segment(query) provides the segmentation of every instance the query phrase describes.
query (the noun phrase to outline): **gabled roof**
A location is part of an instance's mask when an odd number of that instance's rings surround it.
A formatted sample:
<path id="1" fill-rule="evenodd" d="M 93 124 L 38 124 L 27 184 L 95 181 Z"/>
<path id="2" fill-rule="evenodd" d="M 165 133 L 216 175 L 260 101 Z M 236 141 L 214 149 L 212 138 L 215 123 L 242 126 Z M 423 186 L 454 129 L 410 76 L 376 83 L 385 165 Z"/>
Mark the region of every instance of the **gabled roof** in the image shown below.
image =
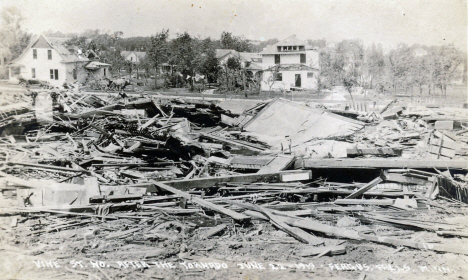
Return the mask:
<path id="1" fill-rule="evenodd" d="M 123 56 L 126 58 L 130 55 L 134 53 L 138 60 L 139 60 L 143 59 L 146 55 L 147 54 L 146 52 L 130 51 L 122 51 L 121 54 Z"/>
<path id="2" fill-rule="evenodd" d="M 256 53 L 243 52 L 239 52 L 239 55 L 242 60 L 247 61 L 256 61 L 256 59 L 260 59 L 261 60 L 262 56 L 261 58 L 260 54 Z"/>
<path id="3" fill-rule="evenodd" d="M 247 68 L 246 66 L 246 70 L 261 70 L 263 69 L 261 65 L 261 64 L 256 63 L 252 62 Z"/>
<path id="4" fill-rule="evenodd" d="M 260 52 L 261 55 L 272 54 L 292 54 L 297 53 L 300 51 L 288 52 L 278 52 L 278 48 L 276 47 L 283 46 L 304 46 L 306 50 L 307 49 L 311 48 L 310 47 L 307 43 L 307 42 L 300 40 L 294 35 L 291 36 L 273 45 L 270 45 L 264 48 L 262 52 Z"/>
<path id="5" fill-rule="evenodd" d="M 293 35 L 275 44 L 275 46 L 306 46 L 307 44 L 306 42 L 301 40 L 296 37 L 296 35 Z"/>
<path id="6" fill-rule="evenodd" d="M 239 56 L 239 53 L 236 51 L 232 49 L 216 49 L 216 57 L 217 59 L 221 59 L 230 54 L 232 54 L 238 56 Z"/>
<path id="7" fill-rule="evenodd" d="M 77 48 L 73 46 L 66 46 L 65 44 L 70 38 L 47 37 L 42 34 L 37 36 L 36 36 L 30 41 L 29 45 L 25 48 L 20 56 L 12 61 L 12 64 L 16 62 L 23 57 L 28 50 L 41 38 L 45 40 L 51 47 L 59 53 L 62 58 L 61 62 L 65 63 L 76 62 L 85 62 L 90 60 L 83 54 L 80 54 L 74 50 Z M 72 53 L 69 49 L 73 49 Z"/>

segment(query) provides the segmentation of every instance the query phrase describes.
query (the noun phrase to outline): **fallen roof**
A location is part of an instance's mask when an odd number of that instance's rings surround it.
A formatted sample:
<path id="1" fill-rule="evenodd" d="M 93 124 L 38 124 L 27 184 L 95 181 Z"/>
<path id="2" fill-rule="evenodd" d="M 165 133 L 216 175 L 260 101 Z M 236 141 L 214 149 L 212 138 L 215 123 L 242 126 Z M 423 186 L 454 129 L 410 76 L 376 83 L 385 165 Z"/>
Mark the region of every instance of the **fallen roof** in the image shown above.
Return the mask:
<path id="1" fill-rule="evenodd" d="M 364 123 L 328 112 L 321 108 L 312 108 L 300 103 L 279 98 L 272 101 L 243 127 L 244 130 L 253 134 L 260 140 L 273 147 L 278 147 L 286 141 L 286 137 L 290 138 L 293 145 L 298 145 L 312 140 L 347 136 L 352 134 L 363 127 Z"/>

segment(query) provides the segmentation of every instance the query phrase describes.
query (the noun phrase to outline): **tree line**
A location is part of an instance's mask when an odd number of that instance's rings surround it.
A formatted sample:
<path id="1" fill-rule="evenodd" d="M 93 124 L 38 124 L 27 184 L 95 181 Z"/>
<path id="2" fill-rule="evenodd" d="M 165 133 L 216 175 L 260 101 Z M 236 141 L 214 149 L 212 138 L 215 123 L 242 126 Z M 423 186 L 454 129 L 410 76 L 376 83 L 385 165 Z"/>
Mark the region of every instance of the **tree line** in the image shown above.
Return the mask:
<path id="1" fill-rule="evenodd" d="M 421 93 L 446 95 L 448 86 L 456 79 L 462 79 L 466 84 L 466 54 L 452 45 L 440 46 L 428 46 L 399 44 L 396 48 L 384 52 L 382 46 L 373 44 L 365 48 L 361 40 L 344 40 L 331 47 L 324 38 L 320 40 L 308 40 L 308 44 L 317 48 L 320 53 L 320 74 L 317 79 L 318 90 L 330 89 L 334 86 L 344 86 L 351 94 L 352 88 L 359 87 L 379 93 L 389 92 L 393 93 L 412 92 L 415 87 Z M 219 39 L 205 38 L 190 35 L 186 32 L 170 36 L 169 30 L 164 29 L 150 36 L 124 38 L 121 31 L 114 32 L 109 30 L 89 29 L 79 34 L 54 31 L 45 32 L 45 36 L 73 38 L 68 43 L 77 46 L 86 51 L 92 51 L 104 61 L 111 64 L 111 71 L 118 72 L 121 68 L 133 70 L 132 64 L 123 58 L 122 51 L 137 51 L 146 52 L 146 56 L 138 65 L 147 73 L 156 72 L 162 64 L 177 65 L 177 73 L 182 75 L 174 75 L 169 78 L 172 84 L 184 84 L 188 76 L 192 77 L 198 74 L 204 75 L 209 82 L 220 82 L 222 87 L 229 91 L 252 86 L 259 87 L 259 80 L 254 77 L 246 77 L 240 66 L 240 62 L 233 58 L 225 65 L 220 65 L 216 57 L 216 49 L 231 49 L 241 52 L 260 52 L 265 47 L 279 42 L 276 38 L 264 41 L 257 45 L 251 44 L 249 40 L 241 36 L 236 36 L 229 32 L 223 32 Z M 7 62 L 19 56 L 28 44 L 32 35 L 22 29 L 22 17 L 20 11 L 12 6 L 1 9 L 0 44 L 0 52 Z"/>
<path id="2" fill-rule="evenodd" d="M 454 80 L 462 79 L 466 84 L 466 53 L 459 50 L 452 45 L 438 46 L 428 46 L 400 44 L 394 49 L 384 53 L 382 46 L 373 44 L 365 49 L 361 40 L 343 40 L 332 48 L 325 48 L 320 51 L 320 60 L 321 74 L 318 81 L 319 89 L 329 89 L 334 86 L 343 85 L 349 92 L 356 87 L 361 87 L 366 90 L 371 89 L 378 93 L 413 93 L 415 88 L 419 94 L 439 95 L 446 96 L 448 86 L 452 84 Z"/>

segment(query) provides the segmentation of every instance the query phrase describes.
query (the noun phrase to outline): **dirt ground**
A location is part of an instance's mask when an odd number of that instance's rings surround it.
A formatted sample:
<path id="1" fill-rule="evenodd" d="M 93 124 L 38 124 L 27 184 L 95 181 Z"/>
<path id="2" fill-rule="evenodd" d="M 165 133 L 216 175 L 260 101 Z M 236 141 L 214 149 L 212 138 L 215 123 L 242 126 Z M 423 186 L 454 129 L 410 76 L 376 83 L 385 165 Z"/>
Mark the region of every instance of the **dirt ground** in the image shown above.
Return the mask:
<path id="1" fill-rule="evenodd" d="M 467 279 L 468 271 L 468 256 L 405 248 L 399 248 L 367 242 L 321 237 L 327 245 L 345 244 L 347 253 L 341 255 L 314 257 L 300 257 L 297 252 L 312 246 L 303 244 L 267 223 L 254 220 L 252 224 L 244 226 L 232 223 L 222 235 L 203 240 L 199 238 L 207 228 L 195 226 L 189 218 L 179 217 L 171 222 L 157 218 L 144 227 L 125 238 L 108 239 L 108 230 L 123 229 L 140 225 L 146 221 L 137 222 L 125 219 L 102 221 L 94 219 L 87 226 L 39 235 L 30 233 L 30 227 L 37 229 L 51 217 L 46 215 L 37 219 L 20 218 L 17 228 L 10 228 L 12 217 L 1 217 L 0 263 L 1 279 L 403 279 Z M 463 239 L 453 238 L 449 240 L 445 238 L 443 242 L 452 245 L 467 246 Z M 424 240 L 428 242 L 441 242 L 435 233 L 426 233 Z M 150 229 L 164 223 L 162 232 L 154 232 Z M 399 238 L 409 238 L 409 232 L 399 231 Z M 220 220 L 210 222 L 210 226 L 227 222 Z M 452 219 L 462 219 L 461 223 L 466 223 L 466 217 L 456 217 Z M 386 227 L 380 227 L 381 232 L 385 232 Z M 68 218 L 62 222 L 71 222 Z"/>

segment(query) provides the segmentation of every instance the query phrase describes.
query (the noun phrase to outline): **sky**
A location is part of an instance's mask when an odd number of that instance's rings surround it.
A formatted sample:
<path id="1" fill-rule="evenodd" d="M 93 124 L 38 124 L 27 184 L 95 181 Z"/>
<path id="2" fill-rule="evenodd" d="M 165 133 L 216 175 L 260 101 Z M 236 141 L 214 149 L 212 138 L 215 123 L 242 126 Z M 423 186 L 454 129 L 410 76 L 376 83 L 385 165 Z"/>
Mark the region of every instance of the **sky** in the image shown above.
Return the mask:
<path id="1" fill-rule="evenodd" d="M 36 35 L 49 30 L 65 32 L 81 32 L 88 29 L 123 31 L 125 37 L 153 35 L 165 28 L 174 36 L 185 31 L 195 36 L 218 38 L 223 31 L 230 32 L 234 35 L 256 40 L 262 40 L 274 38 L 283 39 L 293 34 L 302 39 L 325 39 L 329 42 L 338 42 L 344 39 L 362 39 L 365 45 L 381 43 L 385 48 L 393 48 L 399 43 L 433 45 L 453 44 L 457 47 L 466 51 L 467 47 L 467 0 L 238 0 L 75 0 L 0 0 L 0 7 L 14 5 L 21 8 L 24 19 L 23 27 Z"/>

